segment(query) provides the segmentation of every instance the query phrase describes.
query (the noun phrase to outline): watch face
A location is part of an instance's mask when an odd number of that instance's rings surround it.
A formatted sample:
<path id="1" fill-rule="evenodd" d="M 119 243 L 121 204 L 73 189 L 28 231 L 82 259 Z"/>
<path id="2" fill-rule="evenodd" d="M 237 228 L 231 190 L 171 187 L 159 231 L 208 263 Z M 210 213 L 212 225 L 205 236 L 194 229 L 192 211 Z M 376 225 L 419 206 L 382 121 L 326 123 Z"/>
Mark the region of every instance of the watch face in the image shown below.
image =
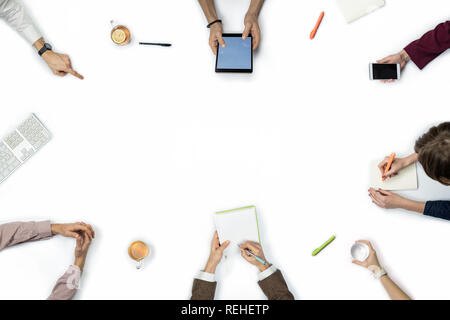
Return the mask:
<path id="1" fill-rule="evenodd" d="M 38 52 L 41 57 L 46 51 L 52 50 L 52 46 L 50 44 L 46 43 L 45 43 L 43 47 L 38 51 L 40 52 Z"/>

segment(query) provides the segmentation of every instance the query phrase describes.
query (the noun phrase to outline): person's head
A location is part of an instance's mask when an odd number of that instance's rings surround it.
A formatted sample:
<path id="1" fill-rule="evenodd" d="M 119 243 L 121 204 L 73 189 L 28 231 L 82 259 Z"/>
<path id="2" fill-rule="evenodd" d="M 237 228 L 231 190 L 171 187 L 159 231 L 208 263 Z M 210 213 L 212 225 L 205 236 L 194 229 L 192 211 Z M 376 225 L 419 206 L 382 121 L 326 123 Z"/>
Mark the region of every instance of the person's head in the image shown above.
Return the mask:
<path id="1" fill-rule="evenodd" d="M 415 151 L 418 155 L 418 160 L 421 164 L 429 177 L 445 185 L 450 185 L 450 122 L 444 122 L 432 128 L 418 139 L 415 144 Z"/>

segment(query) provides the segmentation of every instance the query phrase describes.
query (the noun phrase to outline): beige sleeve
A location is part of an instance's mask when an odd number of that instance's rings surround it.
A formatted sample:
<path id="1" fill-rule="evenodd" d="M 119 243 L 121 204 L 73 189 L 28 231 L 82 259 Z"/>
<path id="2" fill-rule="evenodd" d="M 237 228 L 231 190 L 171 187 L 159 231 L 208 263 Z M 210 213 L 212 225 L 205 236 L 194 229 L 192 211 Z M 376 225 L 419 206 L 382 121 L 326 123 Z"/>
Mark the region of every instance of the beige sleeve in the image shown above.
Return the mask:
<path id="1" fill-rule="evenodd" d="M 58 279 L 53 289 L 51 294 L 48 298 L 48 300 L 71 300 L 78 290 L 81 276 L 81 272 L 78 266 L 71 265 L 68 269 L 63 276 Z"/>
<path id="2" fill-rule="evenodd" d="M 52 237 L 51 226 L 50 221 L 43 221 L 41 222 L 16 222 L 0 225 L 0 250 L 17 244 L 31 241 L 35 241 L 45 239 Z"/>

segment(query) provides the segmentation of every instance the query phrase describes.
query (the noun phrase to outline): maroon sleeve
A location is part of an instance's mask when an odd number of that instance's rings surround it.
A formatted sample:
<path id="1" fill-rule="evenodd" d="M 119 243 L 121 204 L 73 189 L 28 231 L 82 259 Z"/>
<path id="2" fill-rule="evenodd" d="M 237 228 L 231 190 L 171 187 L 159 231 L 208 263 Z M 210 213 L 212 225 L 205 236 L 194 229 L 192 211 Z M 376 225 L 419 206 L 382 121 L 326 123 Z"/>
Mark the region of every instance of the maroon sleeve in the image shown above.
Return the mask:
<path id="1" fill-rule="evenodd" d="M 412 61 L 416 64 L 419 69 L 422 69 L 429 63 L 445 51 L 450 48 L 450 20 L 440 24 L 435 29 L 426 33 L 418 40 L 414 41 L 404 48 L 410 57 Z"/>

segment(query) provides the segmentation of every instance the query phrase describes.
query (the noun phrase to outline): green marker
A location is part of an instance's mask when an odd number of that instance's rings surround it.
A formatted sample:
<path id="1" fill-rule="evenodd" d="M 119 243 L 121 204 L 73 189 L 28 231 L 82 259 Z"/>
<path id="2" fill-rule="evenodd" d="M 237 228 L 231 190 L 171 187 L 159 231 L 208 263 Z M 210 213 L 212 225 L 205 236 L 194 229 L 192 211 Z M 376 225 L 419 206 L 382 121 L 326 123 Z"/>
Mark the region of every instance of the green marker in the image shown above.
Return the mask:
<path id="1" fill-rule="evenodd" d="M 312 256 L 315 256 L 316 255 L 332 242 L 336 237 L 334 235 L 323 244 L 318 248 L 316 249 L 312 252 Z"/>

